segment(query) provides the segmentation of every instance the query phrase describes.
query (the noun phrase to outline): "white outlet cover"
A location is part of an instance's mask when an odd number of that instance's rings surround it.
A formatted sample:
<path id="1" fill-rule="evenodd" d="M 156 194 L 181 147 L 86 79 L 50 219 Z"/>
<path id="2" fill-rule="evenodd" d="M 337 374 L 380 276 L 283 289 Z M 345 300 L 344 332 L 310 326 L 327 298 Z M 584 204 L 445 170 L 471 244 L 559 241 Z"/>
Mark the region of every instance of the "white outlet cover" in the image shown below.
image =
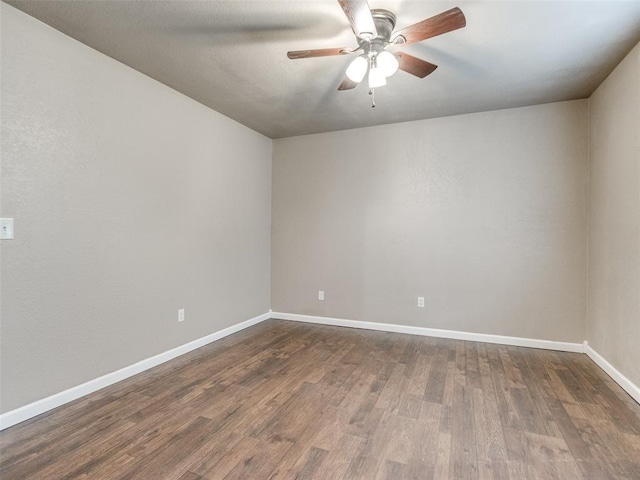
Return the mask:
<path id="1" fill-rule="evenodd" d="M 179 309 L 178 312 L 178 322 L 183 322 L 185 319 L 185 313 L 184 309 Z"/>
<path id="2" fill-rule="evenodd" d="M 6 240 L 14 238 L 14 222 L 13 218 L 0 218 L 0 239 Z"/>
<path id="3" fill-rule="evenodd" d="M 324 291 L 320 290 L 319 292 L 318 290 L 318 300 L 323 300 L 325 299 L 324 295 Z"/>
<path id="4" fill-rule="evenodd" d="M 418 297 L 418 305 L 416 305 L 420 308 L 424 308 L 424 297 Z"/>

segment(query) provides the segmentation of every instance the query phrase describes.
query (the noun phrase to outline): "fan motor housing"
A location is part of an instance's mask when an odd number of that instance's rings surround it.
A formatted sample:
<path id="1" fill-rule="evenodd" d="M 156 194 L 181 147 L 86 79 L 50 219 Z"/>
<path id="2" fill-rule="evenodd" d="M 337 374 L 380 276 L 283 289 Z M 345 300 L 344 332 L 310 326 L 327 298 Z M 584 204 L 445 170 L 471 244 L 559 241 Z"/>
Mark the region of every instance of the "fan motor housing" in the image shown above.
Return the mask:
<path id="1" fill-rule="evenodd" d="M 396 24 L 396 15 L 389 11 L 382 9 L 372 9 L 371 12 L 376 28 L 378 34 L 376 38 L 372 39 L 370 43 L 381 43 L 385 45 L 389 43 L 393 30 Z"/>

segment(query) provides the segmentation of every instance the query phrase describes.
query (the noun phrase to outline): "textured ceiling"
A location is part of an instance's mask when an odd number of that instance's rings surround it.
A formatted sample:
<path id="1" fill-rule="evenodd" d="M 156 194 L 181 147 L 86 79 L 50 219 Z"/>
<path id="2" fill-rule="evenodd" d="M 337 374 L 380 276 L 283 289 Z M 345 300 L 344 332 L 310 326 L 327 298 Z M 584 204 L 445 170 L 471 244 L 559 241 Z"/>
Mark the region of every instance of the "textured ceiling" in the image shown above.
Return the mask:
<path id="1" fill-rule="evenodd" d="M 640 0 L 618 1 L 494 1 L 472 2 L 389 0 L 369 0 L 370 8 L 385 8 L 395 12 L 399 29 L 458 5 L 468 19 L 466 28 L 405 47 L 404 51 L 440 66 L 433 74 L 421 80 L 402 71 L 391 77 L 385 87 L 376 89 L 376 109 L 372 109 L 365 84 L 351 91 L 337 91 L 351 56 L 289 60 L 285 53 L 290 50 L 356 46 L 356 41 L 337 0 L 117 1 L 6 0 L 10 4 L 86 44 L 130 66 L 257 131 L 274 138 L 574 99 L 587 97 L 640 39 Z"/>

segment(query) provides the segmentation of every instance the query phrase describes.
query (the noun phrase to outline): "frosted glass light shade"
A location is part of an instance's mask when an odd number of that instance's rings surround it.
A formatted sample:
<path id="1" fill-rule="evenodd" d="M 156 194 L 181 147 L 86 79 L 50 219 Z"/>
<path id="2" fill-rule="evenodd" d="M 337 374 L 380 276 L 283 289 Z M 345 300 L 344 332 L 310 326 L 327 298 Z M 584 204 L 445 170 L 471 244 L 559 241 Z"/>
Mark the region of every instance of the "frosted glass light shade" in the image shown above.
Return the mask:
<path id="1" fill-rule="evenodd" d="M 368 81 L 369 81 L 369 88 L 375 88 L 380 87 L 386 85 L 386 77 L 382 71 L 379 67 L 374 67 L 370 69 Z"/>
<path id="2" fill-rule="evenodd" d="M 398 61 L 392 53 L 388 51 L 383 51 L 378 54 L 376 59 L 378 68 L 382 71 L 385 77 L 389 77 L 393 75 L 398 69 Z"/>
<path id="3" fill-rule="evenodd" d="M 361 82 L 365 75 L 367 71 L 368 66 L 368 62 L 366 58 L 362 56 L 357 56 L 350 64 L 346 71 L 346 74 L 349 79 L 356 83 Z"/>

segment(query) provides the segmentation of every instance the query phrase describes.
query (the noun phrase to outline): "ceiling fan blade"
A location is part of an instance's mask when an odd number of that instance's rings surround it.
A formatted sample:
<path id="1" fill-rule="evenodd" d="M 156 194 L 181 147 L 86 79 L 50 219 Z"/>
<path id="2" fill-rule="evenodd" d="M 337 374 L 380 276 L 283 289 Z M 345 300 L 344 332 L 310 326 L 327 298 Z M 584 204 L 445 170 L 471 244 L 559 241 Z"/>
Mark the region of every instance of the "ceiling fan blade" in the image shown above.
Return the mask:
<path id="1" fill-rule="evenodd" d="M 303 50 L 297 51 L 289 51 L 287 55 L 289 59 L 297 59 L 317 57 L 328 56 L 340 55 L 353 53 L 353 50 L 348 48 L 331 48 L 329 49 Z"/>
<path id="2" fill-rule="evenodd" d="M 349 21 L 356 36 L 365 39 L 372 39 L 378 36 L 376 27 L 368 4 L 366 0 L 337 0 L 343 10 Z"/>
<path id="3" fill-rule="evenodd" d="M 345 78 L 338 88 L 338 90 L 347 90 L 355 88 L 359 83 L 357 83 L 353 81 L 347 77 L 345 77 Z"/>
<path id="4" fill-rule="evenodd" d="M 423 78 L 430 74 L 437 69 L 437 65 L 428 62 L 404 53 L 398 53 L 396 55 L 399 64 L 398 68 L 402 70 L 418 77 Z"/>
<path id="5" fill-rule="evenodd" d="M 405 28 L 395 33 L 393 38 L 397 38 L 400 36 L 404 38 L 404 44 L 409 44 L 417 42 L 449 32 L 466 26 L 466 20 L 464 15 L 458 7 L 454 8 Z"/>

